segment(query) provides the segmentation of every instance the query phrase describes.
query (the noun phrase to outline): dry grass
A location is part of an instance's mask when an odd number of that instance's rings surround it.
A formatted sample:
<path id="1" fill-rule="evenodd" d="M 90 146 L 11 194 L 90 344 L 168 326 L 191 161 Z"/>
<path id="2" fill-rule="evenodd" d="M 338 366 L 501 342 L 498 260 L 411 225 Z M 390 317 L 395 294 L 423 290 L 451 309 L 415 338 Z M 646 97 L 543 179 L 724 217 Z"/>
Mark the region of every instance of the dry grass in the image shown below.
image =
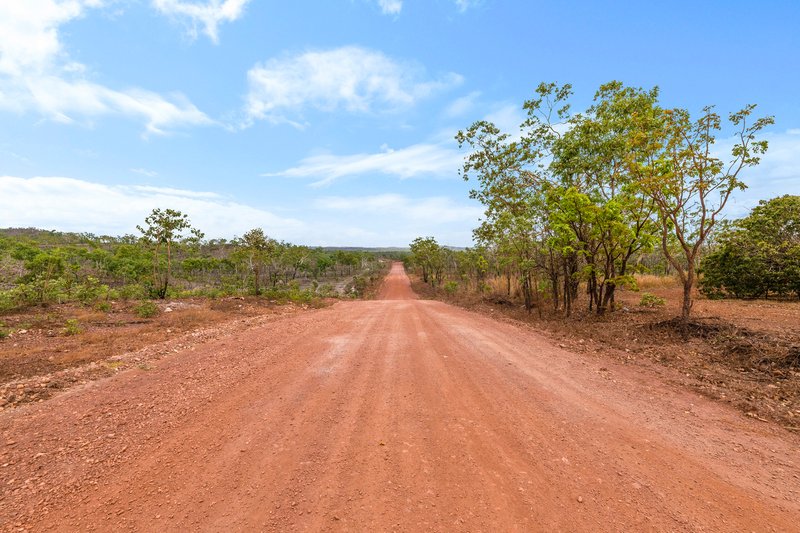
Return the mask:
<path id="1" fill-rule="evenodd" d="M 487 279 L 486 284 L 490 289 L 490 293 L 497 295 L 509 295 L 509 280 L 504 276 L 494 276 Z M 513 276 L 510 281 L 510 295 L 512 298 L 521 294 L 521 287 L 519 281 Z"/>
<path id="2" fill-rule="evenodd" d="M 156 317 L 143 319 L 134 314 L 135 302 L 115 302 L 111 312 L 105 313 L 75 305 L 52 306 L 42 309 L 35 309 L 1 317 L 12 334 L 0 340 L 0 383 L 23 377 L 47 373 L 92 361 L 103 360 L 113 355 L 135 350 L 167 339 L 176 334 L 238 318 L 270 312 L 275 306 L 262 299 L 247 298 L 208 301 L 201 299 L 157 303 L 162 310 Z M 76 320 L 81 330 L 77 335 L 64 335 L 66 320 Z M 166 313 L 167 306 L 174 310 Z M 23 329 L 26 333 L 16 333 Z"/>
<path id="3" fill-rule="evenodd" d="M 636 281 L 637 285 L 640 290 L 663 289 L 673 288 L 679 284 L 678 279 L 674 276 L 664 276 L 649 274 L 635 274 L 634 277 Z"/>

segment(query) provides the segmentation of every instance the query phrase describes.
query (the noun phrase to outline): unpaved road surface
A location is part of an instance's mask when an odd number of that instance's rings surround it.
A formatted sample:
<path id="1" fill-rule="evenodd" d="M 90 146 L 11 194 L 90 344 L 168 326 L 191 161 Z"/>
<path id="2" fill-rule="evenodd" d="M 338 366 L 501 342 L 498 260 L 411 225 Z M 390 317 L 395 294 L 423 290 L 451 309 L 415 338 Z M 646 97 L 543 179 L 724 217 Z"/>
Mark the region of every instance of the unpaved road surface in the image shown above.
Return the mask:
<path id="1" fill-rule="evenodd" d="M 798 438 L 773 425 L 749 419 L 729 408 L 664 384 L 653 370 L 617 364 L 600 356 L 572 354 L 521 326 L 414 297 L 400 264 L 394 266 L 376 301 L 341 302 L 329 308 L 292 315 L 232 336 L 215 339 L 165 358 L 148 368 L 128 370 L 38 403 L 0 413 L 0 525 L 2 529 L 125 531 L 799 531 L 800 523 L 800 463 Z"/>

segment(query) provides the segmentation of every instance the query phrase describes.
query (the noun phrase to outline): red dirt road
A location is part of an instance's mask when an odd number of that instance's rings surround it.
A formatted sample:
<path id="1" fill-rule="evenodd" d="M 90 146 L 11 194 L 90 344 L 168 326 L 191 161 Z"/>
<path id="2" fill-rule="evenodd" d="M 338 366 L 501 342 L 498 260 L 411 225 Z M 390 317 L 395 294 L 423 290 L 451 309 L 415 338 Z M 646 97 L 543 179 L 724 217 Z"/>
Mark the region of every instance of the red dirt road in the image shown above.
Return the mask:
<path id="1" fill-rule="evenodd" d="M 664 384 L 654 371 L 621 365 L 599 356 L 577 355 L 558 348 L 530 330 L 436 302 L 415 299 L 401 265 L 396 264 L 381 290 L 382 300 L 342 302 L 328 308 L 285 317 L 233 336 L 213 340 L 163 359 L 147 370 L 136 369 L 72 390 L 47 401 L 0 413 L 0 528 L 6 530 L 195 531 L 798 531 L 800 520 L 800 439 L 774 426 L 749 419 L 734 410 Z"/>

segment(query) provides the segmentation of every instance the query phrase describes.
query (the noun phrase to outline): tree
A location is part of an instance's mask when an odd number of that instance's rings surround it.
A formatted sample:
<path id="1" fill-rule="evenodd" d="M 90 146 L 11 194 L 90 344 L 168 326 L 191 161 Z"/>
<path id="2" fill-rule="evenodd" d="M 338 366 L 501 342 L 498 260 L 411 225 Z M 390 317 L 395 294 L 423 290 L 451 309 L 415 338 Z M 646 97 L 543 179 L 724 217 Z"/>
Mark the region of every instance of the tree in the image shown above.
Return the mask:
<path id="1" fill-rule="evenodd" d="M 571 94 L 571 86 L 542 83 L 537 89 L 536 97 L 524 103 L 529 117 L 519 128 L 523 134 L 519 139 L 499 129 L 495 124 L 485 121 L 474 122 L 468 129 L 457 132 L 456 139 L 460 147 L 468 146 L 471 150 L 459 172 L 464 180 L 475 180 L 478 186 L 470 191 L 470 197 L 481 202 L 485 208 L 485 218 L 475 233 L 476 239 L 487 246 L 495 246 L 506 267 L 509 289 L 512 268 L 518 276 L 526 307 L 529 311 L 538 301 L 539 269 L 544 262 L 543 245 L 547 231 L 547 211 L 544 191 L 548 189 L 551 178 L 548 162 L 553 144 L 561 136 L 552 124 L 552 119 L 564 120 L 570 107 L 564 103 Z"/>
<path id="2" fill-rule="evenodd" d="M 748 216 L 725 227 L 718 236 L 719 243 L 714 251 L 701 261 L 701 271 L 703 275 L 700 285 L 702 291 L 710 296 L 724 296 L 731 295 L 738 298 L 766 297 L 772 294 L 782 295 L 792 293 L 800 297 L 800 196 L 785 195 L 766 201 L 762 200 Z"/>
<path id="3" fill-rule="evenodd" d="M 715 156 L 713 150 L 717 133 L 722 129 L 720 116 L 709 105 L 697 120 L 692 120 L 689 112 L 683 109 L 664 110 L 662 128 L 651 135 L 644 135 L 635 143 L 634 148 L 653 143 L 663 143 L 663 150 L 660 157 L 645 158 L 634 163 L 643 191 L 652 198 L 658 208 L 662 249 L 667 259 L 678 274 L 683 286 L 681 321 L 688 322 L 693 302 L 691 293 L 697 278 L 697 265 L 702 246 L 716 225 L 720 215 L 734 191 L 747 188 L 740 176 L 743 170 L 757 165 L 768 146 L 766 140 L 757 140 L 757 134 L 765 127 L 775 122 L 771 116 L 750 121 L 755 105 L 748 105 L 739 111 L 729 115 L 729 120 L 736 130 L 736 139 L 727 163 Z M 679 253 L 675 253 L 671 243 L 674 239 L 678 244 Z"/>
<path id="4" fill-rule="evenodd" d="M 248 231 L 241 238 L 240 243 L 246 254 L 248 265 L 253 275 L 254 285 L 254 292 L 256 296 L 261 295 L 261 287 L 260 282 L 262 269 L 268 253 L 274 246 L 274 241 L 266 236 L 264 232 L 261 228 L 256 228 Z"/>
<path id="5" fill-rule="evenodd" d="M 585 114 L 577 115 L 570 120 L 570 129 L 554 143 L 552 168 L 560 180 L 550 192 L 548 205 L 553 227 L 568 247 L 574 247 L 585 262 L 583 277 L 587 283 L 590 312 L 594 306 L 598 315 L 613 309 L 617 285 L 633 282 L 628 264 L 635 253 L 652 248 L 656 226 L 653 220 L 656 204 L 642 192 L 628 163 L 630 159 L 650 155 L 631 151 L 630 147 L 639 136 L 658 126 L 660 110 L 657 105 L 658 89 L 645 90 L 626 87 L 616 80 L 601 86 L 595 96 L 595 102 Z"/>
<path id="6" fill-rule="evenodd" d="M 412 261 L 421 268 L 423 277 L 423 282 L 427 283 L 431 281 L 441 282 L 441 273 L 444 266 L 444 259 L 442 249 L 433 237 L 418 237 L 410 244 L 411 256 Z"/>
<path id="7" fill-rule="evenodd" d="M 191 226 L 188 215 L 176 210 L 155 208 L 145 220 L 146 227 L 136 226 L 142 234 L 142 241 L 153 247 L 153 294 L 162 300 L 166 297 L 172 268 L 172 250 L 175 244 L 181 241 L 196 242 L 203 238 L 203 233 Z"/>

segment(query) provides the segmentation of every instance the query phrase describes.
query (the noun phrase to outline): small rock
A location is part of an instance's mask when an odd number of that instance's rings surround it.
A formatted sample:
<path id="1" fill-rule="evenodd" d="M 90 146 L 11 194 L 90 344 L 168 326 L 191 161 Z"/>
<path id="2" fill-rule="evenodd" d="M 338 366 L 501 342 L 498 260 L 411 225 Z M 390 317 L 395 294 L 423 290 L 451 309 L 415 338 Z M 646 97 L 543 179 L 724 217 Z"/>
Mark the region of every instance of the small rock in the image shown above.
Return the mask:
<path id="1" fill-rule="evenodd" d="M 583 503 L 584 500 L 583 500 L 582 496 L 578 496 L 577 499 L 578 503 Z"/>

